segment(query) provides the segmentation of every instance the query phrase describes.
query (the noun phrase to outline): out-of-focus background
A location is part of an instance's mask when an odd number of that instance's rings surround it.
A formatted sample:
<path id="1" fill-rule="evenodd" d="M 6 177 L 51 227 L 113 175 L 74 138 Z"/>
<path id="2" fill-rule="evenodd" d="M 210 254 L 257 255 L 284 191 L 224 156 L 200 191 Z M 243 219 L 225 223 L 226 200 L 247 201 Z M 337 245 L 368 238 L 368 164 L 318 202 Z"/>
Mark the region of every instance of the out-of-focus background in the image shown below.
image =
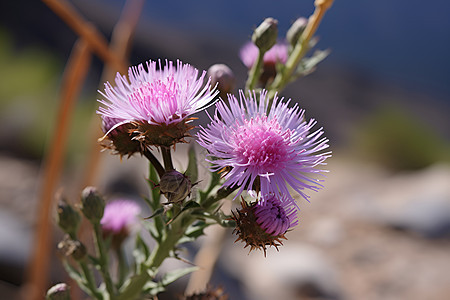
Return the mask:
<path id="1" fill-rule="evenodd" d="M 278 252 L 270 250 L 266 258 L 256 251 L 248 255 L 241 244 L 234 244 L 230 231 L 217 264 L 211 283 L 224 286 L 231 299 L 255 300 L 274 299 L 448 299 L 450 295 L 450 92 L 450 4 L 443 0 L 428 4 L 423 1 L 336 1 L 318 28 L 318 48 L 331 50 L 330 56 L 318 66 L 316 72 L 290 85 L 282 94 L 295 101 L 323 126 L 333 151 L 324 190 L 311 195 L 311 204 L 299 199 L 301 209 L 300 226 L 286 236 L 290 238 Z M 0 8 L 0 293 L 2 299 L 17 299 L 26 277 L 26 270 L 35 246 L 33 238 L 36 222 L 43 161 L 54 131 L 63 71 L 77 36 L 59 17 L 39 0 L 1 1 Z M 226 1 L 146 1 L 138 23 L 130 57 L 131 65 L 150 59 L 180 59 L 204 70 L 216 63 L 225 63 L 234 70 L 239 88 L 243 87 L 247 70 L 238 57 L 240 47 L 250 38 L 252 31 L 266 17 L 278 18 L 281 37 L 296 18 L 310 15 L 314 8 L 313 1 L 230 0 Z M 82 172 L 91 140 L 90 125 L 97 106 L 97 91 L 103 66 L 102 61 L 94 57 L 71 123 L 65 166 L 60 185 L 75 202 Z M 110 194 L 135 191 L 134 197 L 144 193 L 144 172 L 137 157 L 120 163 L 106 154 L 98 181 L 101 188 Z M 70 2 L 109 39 L 125 2 L 116 0 L 78 0 Z M 50 282 L 55 283 L 65 279 L 58 258 L 55 254 L 51 262 Z M 52 248 L 61 236 L 56 229 Z"/>

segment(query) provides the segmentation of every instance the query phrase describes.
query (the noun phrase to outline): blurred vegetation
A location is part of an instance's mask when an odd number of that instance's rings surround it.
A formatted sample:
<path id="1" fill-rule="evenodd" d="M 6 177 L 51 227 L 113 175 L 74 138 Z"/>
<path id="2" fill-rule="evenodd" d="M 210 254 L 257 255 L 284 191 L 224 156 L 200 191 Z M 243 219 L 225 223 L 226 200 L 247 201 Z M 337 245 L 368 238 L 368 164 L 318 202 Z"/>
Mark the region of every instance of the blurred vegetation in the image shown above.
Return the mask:
<path id="1" fill-rule="evenodd" d="M 371 162 L 383 165 L 393 171 L 414 170 L 424 168 L 434 163 L 442 161 L 450 162 L 450 146 L 449 142 L 442 138 L 423 120 L 416 117 L 400 107 L 392 106 L 385 106 L 373 112 L 356 130 L 353 142 L 354 148 L 362 158 Z"/>
<path id="2" fill-rule="evenodd" d="M 14 40 L 10 37 L 6 31 L 0 28 L 0 76 L 3 80 L 0 80 L 0 150 L 18 156 L 34 159 L 41 159 L 48 147 L 52 136 L 59 104 L 60 90 L 60 85 L 65 62 L 48 51 L 38 47 L 17 47 Z M 68 161 L 72 160 L 86 145 L 86 134 L 92 116 L 95 112 L 96 102 L 96 94 L 78 101 L 72 122 L 71 132 L 68 144 Z"/>

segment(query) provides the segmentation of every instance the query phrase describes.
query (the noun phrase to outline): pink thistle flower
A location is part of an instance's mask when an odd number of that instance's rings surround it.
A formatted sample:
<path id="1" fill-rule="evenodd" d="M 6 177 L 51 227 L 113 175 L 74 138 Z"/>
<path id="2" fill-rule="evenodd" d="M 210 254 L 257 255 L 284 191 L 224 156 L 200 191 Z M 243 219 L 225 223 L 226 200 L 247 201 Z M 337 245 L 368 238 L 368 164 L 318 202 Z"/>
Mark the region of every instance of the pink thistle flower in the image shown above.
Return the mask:
<path id="1" fill-rule="evenodd" d="M 100 222 L 103 232 L 104 236 L 112 236 L 113 240 L 113 245 L 120 245 L 122 242 L 129 234 L 132 229 L 137 226 L 139 221 L 138 216 L 141 211 L 140 207 L 136 202 L 128 200 L 116 200 L 110 202 L 106 204 L 103 216 Z"/>
<path id="2" fill-rule="evenodd" d="M 102 105 L 97 112 L 103 119 L 122 120 L 109 129 L 110 131 L 123 124 L 131 123 L 135 125 L 136 131 L 141 134 L 134 138 L 149 145 L 159 145 L 170 146 L 177 142 L 181 142 L 193 126 L 188 125 L 193 119 L 189 117 L 214 103 L 214 98 L 218 92 L 211 88 L 210 78 L 204 85 L 206 70 L 199 77 L 199 71 L 188 64 L 177 61 L 176 68 L 172 61 L 166 61 L 166 65 L 162 67 L 161 62 L 148 61 L 145 69 L 143 64 L 129 68 L 128 79 L 118 73 L 115 79 L 116 86 L 114 87 L 107 81 L 104 92 L 98 91 L 105 99 L 99 101 Z M 161 137 L 166 137 L 161 141 Z"/>
<path id="3" fill-rule="evenodd" d="M 299 108 L 297 104 L 293 108 L 288 107 L 290 100 L 284 103 L 275 96 L 268 114 L 269 100 L 266 96 L 267 92 L 263 91 L 258 102 L 255 91 L 247 98 L 241 90 L 239 101 L 232 95 L 228 95 L 229 107 L 225 105 L 223 101 L 217 103 L 214 117 L 210 117 L 211 123 L 205 128 L 201 128 L 197 135 L 199 144 L 205 148 L 209 154 L 207 159 L 212 165 L 212 171 L 226 170 L 224 186 L 233 187 L 240 187 L 236 197 L 245 189 L 260 192 L 264 195 L 271 194 L 280 194 L 289 195 L 288 185 L 301 195 L 308 200 L 308 196 L 304 193 L 304 189 L 316 191 L 322 187 L 321 180 L 311 177 L 311 175 L 327 171 L 314 168 L 320 165 L 324 165 L 331 152 L 323 153 L 324 149 L 328 148 L 328 140 L 324 137 L 322 128 L 311 132 L 316 122 L 313 118 L 307 123 L 304 119 L 304 111 Z"/>

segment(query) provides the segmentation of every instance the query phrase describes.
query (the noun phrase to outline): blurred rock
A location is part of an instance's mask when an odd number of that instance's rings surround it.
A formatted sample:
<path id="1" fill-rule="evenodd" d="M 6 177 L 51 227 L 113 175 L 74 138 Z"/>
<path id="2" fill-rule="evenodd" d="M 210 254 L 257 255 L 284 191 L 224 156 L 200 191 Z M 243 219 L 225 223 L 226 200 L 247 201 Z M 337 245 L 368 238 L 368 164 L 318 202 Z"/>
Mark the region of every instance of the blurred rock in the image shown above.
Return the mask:
<path id="1" fill-rule="evenodd" d="M 450 237 L 450 165 L 440 164 L 423 170 L 386 178 L 383 185 L 360 196 L 366 198 L 367 207 L 362 211 L 363 215 L 375 221 L 393 228 L 413 232 L 428 238 L 435 238 Z"/>
<path id="2" fill-rule="evenodd" d="M 229 271 L 247 286 L 250 294 L 250 299 L 266 300 L 273 299 L 283 299 L 283 300 L 312 298 L 325 299 L 340 299 L 340 289 L 335 268 L 319 248 L 305 245 L 301 245 L 292 241 L 288 241 L 285 246 L 281 247 L 279 252 L 271 248 L 265 258 L 262 252 L 253 252 L 247 256 L 243 252 L 248 250 L 243 250 L 235 244 L 229 253 L 232 256 L 227 258 L 227 265 Z"/>
<path id="3" fill-rule="evenodd" d="M 341 223 L 337 218 L 328 218 L 324 217 L 313 221 L 308 230 L 308 236 L 309 240 L 323 246 L 331 247 L 341 242 L 345 237 L 345 233 Z"/>

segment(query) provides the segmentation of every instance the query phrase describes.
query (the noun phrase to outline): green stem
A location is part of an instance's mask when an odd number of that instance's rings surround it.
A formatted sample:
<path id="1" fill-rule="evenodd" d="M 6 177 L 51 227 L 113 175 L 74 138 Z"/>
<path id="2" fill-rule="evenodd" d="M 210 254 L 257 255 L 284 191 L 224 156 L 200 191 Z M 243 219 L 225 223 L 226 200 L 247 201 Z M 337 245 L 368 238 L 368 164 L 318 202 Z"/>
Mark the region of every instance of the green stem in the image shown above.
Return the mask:
<path id="1" fill-rule="evenodd" d="M 249 72 L 249 75 L 246 84 L 246 92 L 254 89 L 255 86 L 260 77 L 262 69 L 263 62 L 263 58 L 265 53 L 260 50 L 258 52 L 258 56 L 256 61 L 253 65 Z"/>
<path id="2" fill-rule="evenodd" d="M 153 166 L 157 172 L 160 178 L 165 173 L 164 169 L 158 160 L 151 152 L 147 147 L 142 153 L 150 162 Z"/>
<path id="3" fill-rule="evenodd" d="M 124 282 L 128 271 L 128 267 L 123 250 L 123 249 L 119 247 L 120 248 L 116 248 L 115 251 L 117 257 L 118 263 L 118 273 L 117 288 L 120 288 Z"/>
<path id="4" fill-rule="evenodd" d="M 306 28 L 297 42 L 285 65 L 283 72 L 279 72 L 268 89 L 269 91 L 268 96 L 270 100 L 269 105 L 269 109 L 273 101 L 273 98 L 277 92 L 281 92 L 290 80 L 292 75 L 295 71 L 300 61 L 309 49 L 309 43 L 316 31 L 326 11 L 331 7 L 333 0 L 315 0 L 315 11 L 310 17 Z"/>
<path id="5" fill-rule="evenodd" d="M 305 40 L 299 39 L 298 43 L 295 46 L 288 59 L 282 72 L 277 73 L 276 77 L 268 89 L 269 89 L 268 95 L 269 99 L 268 110 L 271 107 L 274 97 L 277 92 L 280 93 L 289 82 L 300 61 L 306 53 L 309 47 L 308 46 L 309 40 Z"/>
<path id="6" fill-rule="evenodd" d="M 219 189 L 216 194 L 205 199 L 201 204 L 205 209 L 207 209 L 213 204 L 220 200 L 224 199 L 237 189 L 237 187 L 231 187 L 233 188 L 227 187 L 223 187 Z"/>
<path id="7" fill-rule="evenodd" d="M 161 149 L 164 163 L 165 171 L 173 170 L 174 168 L 173 166 L 171 152 L 170 147 L 161 146 Z"/>
<path id="8" fill-rule="evenodd" d="M 90 296 L 94 297 L 97 299 L 103 299 L 103 295 L 98 291 L 93 275 L 86 262 L 84 258 L 83 260 L 78 261 L 79 264 L 83 272 L 84 278 L 86 281 L 86 286 L 89 290 Z"/>
<path id="9" fill-rule="evenodd" d="M 174 250 L 178 242 L 183 236 L 187 228 L 187 227 L 196 219 L 190 216 L 179 216 L 171 225 L 162 238 L 161 242 L 153 250 L 146 264 L 147 270 L 144 270 L 141 274 L 134 276 L 132 281 L 128 285 L 115 300 L 130 300 L 138 298 L 145 284 L 152 279 L 151 274 L 156 274 L 160 266 L 165 259 L 170 256 L 170 252 Z"/>
<path id="10" fill-rule="evenodd" d="M 114 287 L 109 271 L 108 266 L 108 254 L 105 248 L 103 241 L 101 227 L 99 222 L 93 224 L 94 231 L 95 235 L 95 239 L 97 250 L 99 265 L 101 273 L 105 283 L 106 289 L 110 297 L 110 299 L 114 299 L 115 294 Z"/>

